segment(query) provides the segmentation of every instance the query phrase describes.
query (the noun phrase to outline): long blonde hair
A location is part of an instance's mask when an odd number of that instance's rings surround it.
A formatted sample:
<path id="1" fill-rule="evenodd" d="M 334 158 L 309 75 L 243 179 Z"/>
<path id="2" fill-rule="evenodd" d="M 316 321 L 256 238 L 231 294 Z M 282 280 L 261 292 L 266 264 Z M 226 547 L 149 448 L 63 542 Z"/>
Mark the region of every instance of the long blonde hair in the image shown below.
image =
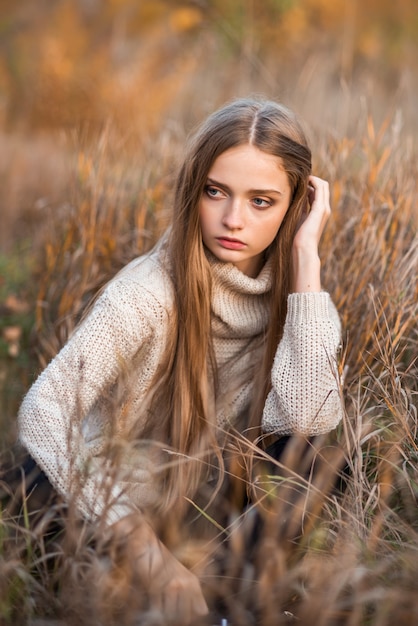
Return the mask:
<path id="1" fill-rule="evenodd" d="M 271 155 L 279 157 L 287 174 L 292 193 L 291 202 L 277 236 L 266 252 L 266 258 L 272 258 L 273 277 L 270 298 L 270 318 L 264 341 L 264 357 L 254 387 L 255 391 L 249 414 L 249 424 L 255 434 L 260 424 L 263 408 L 270 384 L 270 373 L 276 349 L 282 334 L 287 308 L 287 298 L 290 288 L 292 242 L 302 210 L 306 202 L 308 177 L 311 172 L 311 154 L 303 131 L 295 115 L 288 109 L 272 101 L 253 99 L 238 99 L 228 104 L 209 116 L 190 139 L 175 187 L 172 224 L 168 241 L 168 252 L 175 297 L 175 307 L 166 359 L 156 374 L 153 413 L 162 423 L 169 445 L 184 458 L 197 458 L 208 446 L 213 452 L 217 450 L 213 425 L 216 418 L 210 408 L 210 398 L 217 384 L 216 369 L 211 336 L 211 275 L 202 240 L 199 218 L 199 203 L 211 168 L 216 158 L 228 149 L 241 145 L 250 144 Z M 165 488 L 166 502 L 174 502 L 180 486 L 182 490 L 193 493 L 199 481 L 200 474 L 194 463 L 178 463 L 167 474 Z"/>

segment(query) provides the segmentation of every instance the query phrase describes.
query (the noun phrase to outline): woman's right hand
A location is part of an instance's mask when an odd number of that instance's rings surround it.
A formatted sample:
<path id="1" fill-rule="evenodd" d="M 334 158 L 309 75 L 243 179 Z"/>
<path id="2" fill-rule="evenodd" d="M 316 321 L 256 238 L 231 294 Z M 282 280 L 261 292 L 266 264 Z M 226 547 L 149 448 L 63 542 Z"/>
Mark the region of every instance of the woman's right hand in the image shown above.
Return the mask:
<path id="1" fill-rule="evenodd" d="M 188 624 L 195 619 L 208 613 L 208 608 L 202 592 L 199 580 L 193 573 L 180 563 L 164 545 L 160 543 L 159 547 L 151 550 L 150 561 L 155 569 L 149 580 L 149 592 L 152 606 L 177 623 Z"/>
<path id="2" fill-rule="evenodd" d="M 167 619 L 182 623 L 189 624 L 195 619 L 208 614 L 208 608 L 198 579 L 192 572 L 182 565 L 158 538 L 151 527 L 144 519 L 138 520 L 137 516 L 130 516 L 119 521 L 112 527 L 116 534 L 120 547 L 123 541 L 123 550 L 133 570 L 134 577 L 143 588 L 147 591 L 152 608 L 160 610 Z"/>

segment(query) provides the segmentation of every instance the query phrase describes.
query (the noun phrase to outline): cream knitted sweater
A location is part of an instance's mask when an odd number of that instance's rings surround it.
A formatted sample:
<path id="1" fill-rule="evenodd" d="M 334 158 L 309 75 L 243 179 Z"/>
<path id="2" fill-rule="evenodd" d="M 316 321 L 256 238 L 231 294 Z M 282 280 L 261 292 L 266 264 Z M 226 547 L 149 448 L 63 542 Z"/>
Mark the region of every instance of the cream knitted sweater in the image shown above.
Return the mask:
<path id="1" fill-rule="evenodd" d="M 104 509 L 109 523 L 118 520 L 134 508 L 144 509 L 153 505 L 158 495 L 152 473 L 158 465 L 158 449 L 154 449 L 149 440 L 136 447 L 134 456 L 126 454 L 125 472 L 114 473 L 105 454 L 106 436 L 123 438 L 134 422 L 143 421 L 141 406 L 165 349 L 168 326 L 173 305 L 173 287 L 163 261 L 161 250 L 133 261 L 107 286 L 90 313 L 61 351 L 38 378 L 24 399 L 19 414 L 19 435 L 21 441 L 60 493 L 76 497 L 80 510 L 88 517 L 102 516 Z M 277 350 L 271 375 L 272 387 L 267 399 L 262 417 L 262 431 L 280 435 L 298 432 L 309 435 L 324 433 L 334 428 L 341 419 L 342 411 L 336 367 L 336 355 L 340 340 L 339 317 L 328 293 L 292 293 L 288 299 L 288 311 L 283 336 Z M 209 254 L 213 278 L 212 309 L 212 328 L 215 356 L 219 372 L 220 390 L 216 399 L 217 424 L 221 430 L 235 424 L 248 407 L 259 354 L 259 340 L 268 323 L 268 313 L 265 295 L 271 286 L 271 272 L 268 262 L 256 279 L 248 277 L 231 264 L 221 263 Z M 137 433 L 145 425 L 139 422 Z"/>

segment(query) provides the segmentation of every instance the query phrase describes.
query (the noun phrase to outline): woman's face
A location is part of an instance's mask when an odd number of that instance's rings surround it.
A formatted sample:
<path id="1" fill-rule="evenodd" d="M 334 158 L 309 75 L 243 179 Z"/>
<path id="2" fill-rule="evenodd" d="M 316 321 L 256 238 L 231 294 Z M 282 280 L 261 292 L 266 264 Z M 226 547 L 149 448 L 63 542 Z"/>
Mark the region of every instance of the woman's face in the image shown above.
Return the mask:
<path id="1" fill-rule="evenodd" d="M 261 270 L 263 262 L 263 253 L 274 240 L 290 204 L 291 196 L 291 188 L 280 158 L 268 154 L 249 144 L 231 148 L 220 155 L 213 164 L 209 172 L 207 182 L 199 204 L 200 222 L 204 244 L 219 260 L 232 263 L 246 275 L 255 278 Z"/>

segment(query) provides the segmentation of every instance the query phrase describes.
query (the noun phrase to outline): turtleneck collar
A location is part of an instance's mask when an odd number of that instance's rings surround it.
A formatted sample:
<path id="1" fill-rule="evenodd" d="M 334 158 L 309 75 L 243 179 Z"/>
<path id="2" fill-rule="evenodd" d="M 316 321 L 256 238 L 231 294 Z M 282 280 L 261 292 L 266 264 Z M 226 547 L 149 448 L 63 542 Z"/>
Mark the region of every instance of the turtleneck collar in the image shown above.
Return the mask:
<path id="1" fill-rule="evenodd" d="M 212 332 L 219 337 L 235 337 L 239 338 L 250 337 L 257 335 L 264 330 L 267 324 L 269 315 L 268 296 L 271 289 L 272 276 L 271 269 L 271 260 L 267 261 L 256 278 L 248 277 L 232 264 L 219 261 L 210 251 L 205 250 L 211 270 L 212 278 Z"/>

